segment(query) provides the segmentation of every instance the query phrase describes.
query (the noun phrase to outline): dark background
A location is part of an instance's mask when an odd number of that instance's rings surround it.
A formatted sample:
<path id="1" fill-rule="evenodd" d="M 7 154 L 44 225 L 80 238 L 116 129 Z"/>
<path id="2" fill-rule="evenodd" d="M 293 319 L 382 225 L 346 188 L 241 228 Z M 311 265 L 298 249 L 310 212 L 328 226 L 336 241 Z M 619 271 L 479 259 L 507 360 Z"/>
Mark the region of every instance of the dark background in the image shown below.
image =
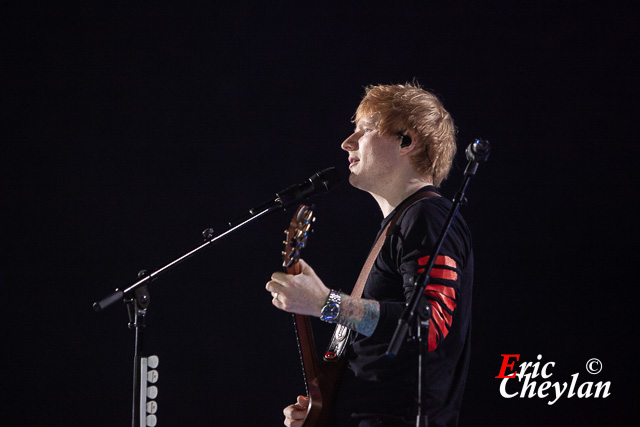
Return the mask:
<path id="1" fill-rule="evenodd" d="M 239 217 L 280 190 L 332 165 L 347 173 L 347 157 L 339 145 L 352 129 L 350 119 L 367 84 L 418 81 L 440 94 L 459 126 L 459 155 L 443 192 L 452 197 L 466 165 L 462 150 L 478 135 L 493 143 L 492 157 L 471 183 L 463 213 L 473 230 L 476 255 L 473 356 L 460 426 L 629 425 L 638 422 L 636 353 L 632 351 L 637 331 L 635 220 L 629 215 L 635 199 L 637 141 L 630 139 L 637 115 L 635 23 L 630 10 L 617 3 L 560 0 L 553 2 L 328 2 L 324 3 L 235 1 L 233 5 L 209 2 L 60 2 L 3 4 L 2 8 L 0 76 L 1 151 L 0 294 L 1 331 L 0 422 L 4 425 L 69 425 L 120 426 L 130 424 L 133 340 L 123 303 L 96 315 L 90 305 L 116 288 L 132 284 L 139 269 L 157 269 L 201 243 L 200 231 Z M 153 282 L 145 345 L 148 354 L 159 354 L 159 425 L 281 425 L 281 409 L 303 391 L 290 316 L 273 308 L 263 286 L 272 272 L 279 269 L 282 233 L 290 221 L 290 212 L 279 212 L 232 235 Z M 350 291 L 382 217 L 370 196 L 344 185 L 315 200 L 317 221 L 304 256 L 329 286 Z M 562 398 L 552 406 L 540 398 L 502 398 L 495 378 L 505 353 L 522 355 L 520 361 L 555 361 L 552 382 L 569 382 L 575 372 L 581 382 L 611 381 L 611 397 L 595 399 Z M 324 347 L 332 327 L 314 322 L 320 349 Z M 584 370 L 587 359 L 600 358 L 604 370 L 594 377 Z"/>

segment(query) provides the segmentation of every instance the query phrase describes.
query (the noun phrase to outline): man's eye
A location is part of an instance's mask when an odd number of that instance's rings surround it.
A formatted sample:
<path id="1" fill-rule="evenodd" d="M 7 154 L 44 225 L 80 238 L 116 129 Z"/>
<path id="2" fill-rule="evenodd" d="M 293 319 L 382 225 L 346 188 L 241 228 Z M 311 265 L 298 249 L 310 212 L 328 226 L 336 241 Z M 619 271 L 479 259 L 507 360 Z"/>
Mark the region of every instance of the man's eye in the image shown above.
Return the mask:
<path id="1" fill-rule="evenodd" d="M 363 128 L 364 133 L 367 133 L 372 131 L 372 129 L 370 128 Z"/>

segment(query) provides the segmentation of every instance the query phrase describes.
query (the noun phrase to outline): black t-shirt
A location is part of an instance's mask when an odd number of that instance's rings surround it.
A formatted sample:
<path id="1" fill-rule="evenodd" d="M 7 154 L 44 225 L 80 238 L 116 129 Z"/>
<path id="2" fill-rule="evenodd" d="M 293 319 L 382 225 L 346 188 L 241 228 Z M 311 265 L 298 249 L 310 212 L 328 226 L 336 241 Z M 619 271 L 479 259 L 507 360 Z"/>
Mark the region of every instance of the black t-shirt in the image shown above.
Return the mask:
<path id="1" fill-rule="evenodd" d="M 451 202 L 442 197 L 431 197 L 414 203 L 402 213 L 376 259 L 364 289 L 363 298 L 377 300 L 380 304 L 380 319 L 375 331 L 370 337 L 357 334 L 347 351 L 348 368 L 339 389 L 337 407 L 338 425 L 402 425 L 403 418 L 410 425 L 415 423 L 415 414 L 417 390 L 417 346 L 415 342 L 404 343 L 395 358 L 391 359 L 386 356 L 389 343 L 413 290 L 413 279 L 427 263 L 450 210 Z M 470 233 L 464 221 L 459 214 L 450 229 L 431 273 L 425 296 L 431 307 L 431 317 L 428 338 L 428 350 L 424 362 L 424 401 L 430 427 L 456 425 L 468 369 L 469 356 L 472 284 L 473 280 L 473 257 Z M 375 419 L 386 420 L 384 424 L 357 424 L 360 419 Z M 401 208 L 402 204 L 382 221 L 381 232 L 397 210 Z M 437 191 L 434 187 L 429 186 L 420 190 Z"/>

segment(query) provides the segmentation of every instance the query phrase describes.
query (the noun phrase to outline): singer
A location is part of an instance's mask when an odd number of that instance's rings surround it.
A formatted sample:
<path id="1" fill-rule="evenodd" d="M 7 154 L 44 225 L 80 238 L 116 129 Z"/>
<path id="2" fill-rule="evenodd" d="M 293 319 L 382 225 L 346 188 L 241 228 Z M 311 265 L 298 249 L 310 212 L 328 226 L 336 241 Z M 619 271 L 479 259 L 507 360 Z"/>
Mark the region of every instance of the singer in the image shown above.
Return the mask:
<path id="1" fill-rule="evenodd" d="M 384 216 L 378 236 L 384 233 L 382 246 L 368 275 L 361 296 L 351 296 L 335 290 L 352 288 L 352 282 L 325 284 L 308 264 L 301 260 L 302 272 L 295 276 L 276 271 L 266 285 L 275 307 L 290 312 L 318 317 L 327 322 L 344 325 L 352 331 L 345 354 L 348 364 L 340 383 L 336 397 L 335 417 L 337 426 L 410 426 L 416 423 L 416 402 L 418 378 L 416 342 L 405 342 L 394 359 L 386 356 L 387 348 L 405 306 L 411 295 L 413 279 L 426 264 L 452 203 L 440 195 L 437 188 L 448 175 L 456 150 L 456 132 L 452 117 L 435 95 L 414 84 L 369 86 L 354 115 L 355 131 L 340 145 L 348 154 L 351 185 L 370 194 L 376 200 Z M 427 340 L 427 355 L 423 363 L 425 412 L 429 427 L 457 425 L 469 362 L 473 257 L 470 233 L 463 219 L 458 215 L 436 260 L 425 294 L 425 304 L 430 305 L 430 324 Z M 302 426 L 309 401 L 305 396 L 299 396 L 297 402 L 284 409 L 285 426 Z"/>

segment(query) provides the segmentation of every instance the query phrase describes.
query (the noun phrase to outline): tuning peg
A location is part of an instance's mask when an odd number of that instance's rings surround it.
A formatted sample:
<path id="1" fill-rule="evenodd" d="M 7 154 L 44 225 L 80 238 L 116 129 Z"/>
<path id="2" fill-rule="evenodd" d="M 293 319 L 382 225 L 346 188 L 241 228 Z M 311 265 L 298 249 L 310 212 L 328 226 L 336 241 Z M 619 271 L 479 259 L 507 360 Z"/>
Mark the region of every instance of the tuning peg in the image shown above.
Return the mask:
<path id="1" fill-rule="evenodd" d="M 147 381 L 150 383 L 156 383 L 158 380 L 159 374 L 157 370 L 151 370 L 147 372 Z"/>
<path id="2" fill-rule="evenodd" d="M 148 414 L 155 414 L 157 411 L 158 406 L 156 402 L 154 401 L 149 401 L 146 406 L 146 410 Z"/>

